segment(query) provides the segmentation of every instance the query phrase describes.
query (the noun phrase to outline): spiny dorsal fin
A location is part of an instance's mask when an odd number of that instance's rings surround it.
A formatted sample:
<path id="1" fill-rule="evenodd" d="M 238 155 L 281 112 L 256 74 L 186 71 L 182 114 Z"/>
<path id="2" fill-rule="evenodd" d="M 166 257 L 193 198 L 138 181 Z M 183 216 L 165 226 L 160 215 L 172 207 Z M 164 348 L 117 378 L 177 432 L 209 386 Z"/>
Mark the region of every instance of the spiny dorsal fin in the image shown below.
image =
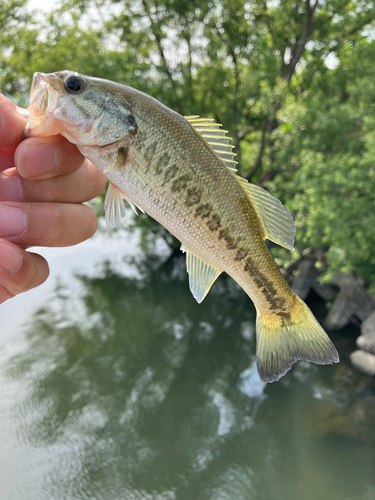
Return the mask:
<path id="1" fill-rule="evenodd" d="M 215 123 L 213 119 L 199 118 L 199 116 L 189 116 L 185 117 L 186 121 L 199 133 L 215 152 L 224 162 L 231 171 L 235 172 L 238 170 L 234 167 L 238 164 L 234 159 L 235 153 L 232 152 L 233 146 L 228 143 L 232 139 L 226 136 L 227 131 L 220 128 L 221 124 Z"/>
<path id="2" fill-rule="evenodd" d="M 226 131 L 220 129 L 221 125 L 214 122 L 213 119 L 200 118 L 199 116 L 189 116 L 185 118 L 190 125 L 198 132 L 224 162 L 249 197 L 251 203 L 257 214 L 261 224 L 264 238 L 272 241 L 288 249 L 293 250 L 294 246 L 295 227 L 293 219 L 289 211 L 280 201 L 265 190 L 258 186 L 250 183 L 245 179 L 235 174 L 237 170 L 234 166 L 238 163 L 233 160 L 234 154 L 232 151 L 233 146 L 228 144 L 229 138 L 225 135 Z"/>
<path id="3" fill-rule="evenodd" d="M 214 267 L 188 250 L 181 246 L 181 250 L 186 253 L 186 261 L 187 271 L 189 275 L 189 284 L 192 294 L 199 304 L 201 303 L 209 291 L 215 281 L 222 271 Z"/>

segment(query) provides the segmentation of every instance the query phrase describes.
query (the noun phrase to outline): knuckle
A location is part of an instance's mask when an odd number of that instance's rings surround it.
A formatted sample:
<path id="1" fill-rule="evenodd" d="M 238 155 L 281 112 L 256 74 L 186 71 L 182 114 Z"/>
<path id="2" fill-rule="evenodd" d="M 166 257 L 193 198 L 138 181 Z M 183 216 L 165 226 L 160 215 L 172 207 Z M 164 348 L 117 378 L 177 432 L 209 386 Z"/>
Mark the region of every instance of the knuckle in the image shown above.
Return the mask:
<path id="1" fill-rule="evenodd" d="M 88 231 L 89 237 L 90 237 L 96 233 L 98 226 L 98 222 L 96 213 L 90 207 L 86 207 L 90 209 L 88 220 Z"/>
<path id="2" fill-rule="evenodd" d="M 0 304 L 4 303 L 6 301 L 15 296 L 15 294 L 10 292 L 5 286 L 1 285 L 0 286 Z"/>
<path id="3" fill-rule="evenodd" d="M 45 259 L 39 255 L 34 253 L 28 253 L 29 268 L 26 274 L 25 280 L 23 284 L 23 291 L 27 291 L 40 285 L 48 278 L 49 272 L 49 268 L 47 263 Z"/>

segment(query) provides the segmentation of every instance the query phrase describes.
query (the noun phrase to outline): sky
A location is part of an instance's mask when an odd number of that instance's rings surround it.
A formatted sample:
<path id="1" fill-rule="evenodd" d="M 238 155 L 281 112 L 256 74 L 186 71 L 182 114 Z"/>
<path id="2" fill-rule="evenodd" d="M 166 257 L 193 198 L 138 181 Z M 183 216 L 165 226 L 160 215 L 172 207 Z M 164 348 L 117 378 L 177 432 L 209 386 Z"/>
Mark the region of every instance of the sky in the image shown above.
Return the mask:
<path id="1" fill-rule="evenodd" d="M 30 10 L 36 9 L 35 10 L 43 11 L 47 12 L 51 10 L 60 3 L 60 0 L 29 0 L 28 4 L 27 4 Z M 339 62 L 335 54 L 334 53 L 330 53 L 325 62 L 325 63 L 329 69 L 334 69 Z"/>
<path id="2" fill-rule="evenodd" d="M 52 10 L 52 8 L 56 6 L 58 4 L 58 0 L 29 0 L 28 4 L 28 8 L 31 10 L 33 9 L 47 11 Z"/>

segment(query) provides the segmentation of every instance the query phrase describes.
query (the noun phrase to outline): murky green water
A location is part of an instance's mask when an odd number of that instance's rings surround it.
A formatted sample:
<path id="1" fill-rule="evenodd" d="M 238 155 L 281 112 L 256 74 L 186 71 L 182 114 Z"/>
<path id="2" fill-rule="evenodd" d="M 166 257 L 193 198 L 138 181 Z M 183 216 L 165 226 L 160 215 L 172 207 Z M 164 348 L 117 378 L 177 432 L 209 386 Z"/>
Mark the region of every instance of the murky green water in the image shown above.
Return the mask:
<path id="1" fill-rule="evenodd" d="M 202 305 L 196 304 L 189 291 L 183 259 L 151 259 L 144 261 L 139 260 L 114 271 L 110 265 L 99 265 L 95 270 L 59 284 L 55 292 L 47 291 L 42 304 L 13 333 L 9 324 L 0 340 L 0 498 L 6 500 L 74 500 L 78 499 L 149 500 L 255 500 L 375 500 L 375 381 L 351 368 L 347 355 L 354 347 L 355 327 L 333 334 L 342 359 L 341 365 L 324 367 L 300 363 L 279 382 L 266 386 L 259 380 L 255 366 L 254 310 L 250 301 L 233 281 L 222 276 Z"/>

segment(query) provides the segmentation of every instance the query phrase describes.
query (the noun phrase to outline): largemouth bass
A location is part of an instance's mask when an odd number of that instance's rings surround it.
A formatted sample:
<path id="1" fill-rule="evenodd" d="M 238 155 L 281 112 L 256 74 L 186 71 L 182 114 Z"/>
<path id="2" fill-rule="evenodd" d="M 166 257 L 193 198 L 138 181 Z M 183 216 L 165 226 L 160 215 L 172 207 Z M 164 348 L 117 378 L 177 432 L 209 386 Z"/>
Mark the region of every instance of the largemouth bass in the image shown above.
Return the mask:
<path id="1" fill-rule="evenodd" d="M 194 116 L 183 117 L 149 96 L 130 87 L 68 71 L 49 74 L 35 73 L 32 85 L 29 110 L 30 116 L 24 133 L 28 137 L 61 134 L 74 144 L 110 180 L 105 202 L 105 213 L 107 224 L 113 227 L 125 214 L 124 198 L 136 212 L 137 207 L 158 221 L 181 241 L 186 260 L 191 292 L 198 302 L 202 301 L 219 275 L 225 271 L 242 287 L 254 303 L 257 311 L 257 366 L 261 379 L 266 382 L 276 381 L 289 370 L 295 361 L 302 359 L 320 364 L 331 364 L 339 360 L 336 349 L 305 303 L 293 293 L 267 249 L 264 240 L 268 239 L 289 249 L 293 249 L 295 228 L 291 214 L 280 202 L 266 191 L 237 175 L 233 152 L 225 133 L 215 121 Z"/>

